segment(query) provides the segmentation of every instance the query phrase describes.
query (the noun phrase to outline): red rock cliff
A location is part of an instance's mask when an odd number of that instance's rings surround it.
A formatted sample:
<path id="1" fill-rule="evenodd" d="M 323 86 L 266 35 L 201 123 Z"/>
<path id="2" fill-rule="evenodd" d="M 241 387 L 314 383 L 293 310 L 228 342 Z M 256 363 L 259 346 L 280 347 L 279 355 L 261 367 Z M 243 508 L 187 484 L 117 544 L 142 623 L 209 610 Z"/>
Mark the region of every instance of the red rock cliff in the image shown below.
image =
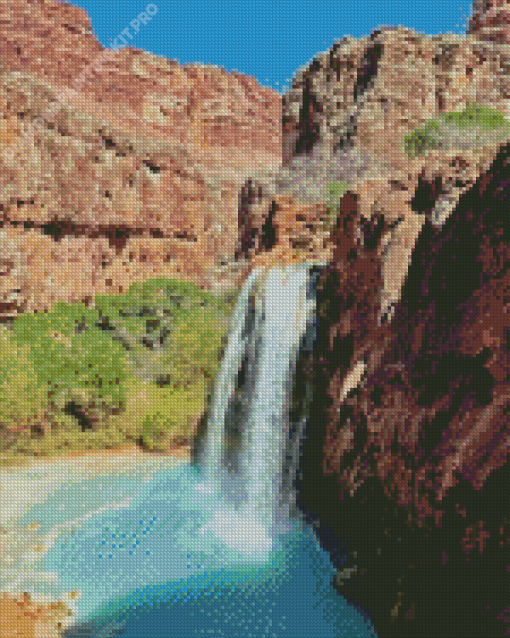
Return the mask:
<path id="1" fill-rule="evenodd" d="M 281 162 L 281 97 L 271 89 L 264 88 L 253 78 L 210 66 L 186 65 L 131 48 L 104 50 L 93 34 L 88 17 L 81 9 L 49 0 L 24 1 L 3 3 L 0 9 L 0 165 L 0 243 L 5 264 L 0 277 L 0 310 L 16 305 L 28 311 L 47 307 L 58 300 L 75 301 L 102 292 L 126 290 L 132 281 L 157 276 L 181 276 L 209 287 L 218 282 L 217 263 L 233 256 L 237 235 L 238 191 L 249 175 L 263 168 L 277 168 Z"/>
<path id="2" fill-rule="evenodd" d="M 480 39 L 505 44 L 510 44 L 510 3 L 506 0 L 474 0 L 473 5 L 473 14 L 469 24 L 468 33 L 474 34 Z"/>
<path id="3" fill-rule="evenodd" d="M 423 220 L 416 212 L 419 207 L 434 207 L 434 217 L 442 221 L 450 214 L 459 198 L 489 166 L 499 147 L 510 135 L 505 128 L 461 130 L 445 127 L 443 138 L 425 152 L 410 157 L 404 142 L 418 130 L 448 113 L 462 112 L 468 104 L 482 104 L 507 119 L 508 98 L 510 94 L 509 51 L 506 45 L 482 39 L 479 33 L 426 35 L 406 28 L 380 27 L 367 38 L 344 38 L 335 42 L 330 50 L 317 54 L 309 64 L 295 75 L 291 87 L 282 100 L 283 165 L 280 169 L 252 174 L 241 191 L 239 215 L 239 252 L 249 256 L 267 254 L 268 238 L 292 248 L 302 246 L 302 258 L 326 261 L 332 256 L 328 233 L 321 229 L 322 220 L 328 217 L 326 207 L 329 182 L 344 183 L 357 195 L 360 212 L 366 219 L 378 212 L 392 220 L 403 217 L 383 260 L 384 302 L 387 307 L 398 299 L 411 254 Z"/>

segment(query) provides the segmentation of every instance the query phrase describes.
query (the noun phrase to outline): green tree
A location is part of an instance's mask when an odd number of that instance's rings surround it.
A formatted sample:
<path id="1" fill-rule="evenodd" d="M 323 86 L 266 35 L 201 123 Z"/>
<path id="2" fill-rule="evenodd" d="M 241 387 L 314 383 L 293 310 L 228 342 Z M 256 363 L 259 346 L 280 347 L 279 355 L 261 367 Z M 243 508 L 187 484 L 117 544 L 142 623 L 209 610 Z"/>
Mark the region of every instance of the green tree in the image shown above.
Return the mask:
<path id="1" fill-rule="evenodd" d="M 10 331 L 1 331 L 0 336 L 0 449 L 9 449 L 21 439 L 30 439 L 35 429 L 45 423 L 45 417 L 49 407 L 49 403 L 46 390 L 40 383 L 30 359 L 30 347 L 26 345 L 20 346 Z"/>

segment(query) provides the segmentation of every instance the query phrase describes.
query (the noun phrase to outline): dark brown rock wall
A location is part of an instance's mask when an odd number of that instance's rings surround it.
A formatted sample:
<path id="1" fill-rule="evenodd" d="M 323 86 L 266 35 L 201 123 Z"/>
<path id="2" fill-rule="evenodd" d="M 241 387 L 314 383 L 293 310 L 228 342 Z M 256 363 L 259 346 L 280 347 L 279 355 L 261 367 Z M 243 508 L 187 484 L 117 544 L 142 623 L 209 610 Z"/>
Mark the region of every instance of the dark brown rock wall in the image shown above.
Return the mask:
<path id="1" fill-rule="evenodd" d="M 337 233 L 335 254 L 323 277 L 319 302 L 320 339 L 315 352 L 315 401 L 306 460 L 310 482 L 301 492 L 311 516 L 320 518 L 319 535 L 329 530 L 357 553 L 357 571 L 348 579 L 338 578 L 339 591 L 371 613 L 379 636 L 507 636 L 510 583 L 510 517 L 504 496 L 510 475 L 507 457 L 510 447 L 510 376 L 508 294 L 510 288 L 507 208 L 510 195 L 510 146 L 504 146 L 492 164 L 460 198 L 454 210 L 440 228 L 427 219 L 416 242 L 404 287 L 391 322 L 377 321 L 377 291 L 381 285 L 377 257 L 360 248 L 354 236 L 365 233 L 354 198 L 346 194 L 342 214 L 355 225 L 350 233 Z"/>

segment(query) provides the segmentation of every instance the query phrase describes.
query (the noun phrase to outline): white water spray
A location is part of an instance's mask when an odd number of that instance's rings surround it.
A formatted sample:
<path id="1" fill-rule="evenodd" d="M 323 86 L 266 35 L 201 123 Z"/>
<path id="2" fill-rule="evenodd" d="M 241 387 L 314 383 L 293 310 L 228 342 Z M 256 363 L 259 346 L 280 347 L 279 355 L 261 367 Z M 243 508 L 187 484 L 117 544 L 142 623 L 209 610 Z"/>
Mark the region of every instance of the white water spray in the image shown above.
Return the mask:
<path id="1" fill-rule="evenodd" d="M 223 502 L 201 533 L 211 532 L 227 544 L 249 554 L 270 551 L 277 520 L 283 520 L 292 506 L 295 471 L 299 458 L 300 444 L 307 418 L 306 409 L 311 389 L 307 388 L 305 397 L 300 397 L 304 410 L 292 424 L 288 418 L 293 395 L 293 380 L 296 362 L 301 348 L 311 349 L 315 336 L 315 280 L 319 270 L 310 264 L 299 264 L 268 269 L 258 268 L 252 272 L 243 286 L 233 315 L 228 343 L 215 386 L 211 414 L 208 423 L 204 462 L 207 480 L 201 487 L 202 491 L 221 493 Z M 239 443 L 235 451 L 235 472 L 228 471 L 226 438 L 229 432 L 239 432 Z"/>

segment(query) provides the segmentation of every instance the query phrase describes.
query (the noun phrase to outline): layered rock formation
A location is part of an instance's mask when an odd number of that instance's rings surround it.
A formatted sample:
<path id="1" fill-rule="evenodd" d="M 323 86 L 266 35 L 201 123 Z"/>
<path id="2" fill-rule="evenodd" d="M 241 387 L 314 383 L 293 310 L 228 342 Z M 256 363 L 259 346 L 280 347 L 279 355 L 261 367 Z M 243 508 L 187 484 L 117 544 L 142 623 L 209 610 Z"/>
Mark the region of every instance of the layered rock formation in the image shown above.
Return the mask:
<path id="1" fill-rule="evenodd" d="M 391 322 L 380 317 L 382 295 L 381 254 L 388 228 L 383 216 L 364 221 L 358 196 L 350 192 L 343 197 L 341 216 L 333 238 L 336 245 L 333 257 L 321 280 L 318 306 L 320 339 L 314 351 L 314 402 L 304 469 L 305 480 L 301 500 L 311 517 L 321 519 L 317 530 L 326 546 L 337 549 L 345 543 L 356 557 L 347 567 L 340 564 L 337 585 L 343 595 L 369 612 L 380 637 L 446 636 L 450 637 L 507 636 L 510 608 L 510 519 L 505 496 L 510 478 L 508 459 L 510 444 L 509 268 L 510 263 L 508 203 L 510 196 L 510 144 L 502 147 L 490 167 L 461 198 L 442 226 L 432 223 L 429 210 L 413 252 L 404 287 Z"/>
<path id="2" fill-rule="evenodd" d="M 3 3 L 0 13 L 0 108 L 3 118 L 0 125 L 0 199 L 2 268 L 0 278 L 0 312 L 45 309 L 58 300 L 75 301 L 102 292 L 123 292 L 132 281 L 158 276 L 183 277 L 210 288 L 221 278 L 216 266 L 232 257 L 237 240 L 238 191 L 249 175 L 263 168 L 276 169 L 281 163 L 280 96 L 251 78 L 210 66 L 186 65 L 134 49 L 105 50 L 93 35 L 89 19 L 82 9 L 46 0 Z"/>
<path id="3" fill-rule="evenodd" d="M 507 212 L 510 189 L 510 148 L 507 128 L 442 128 L 442 138 L 420 153 L 410 156 L 403 142 L 416 129 L 448 112 L 462 113 L 470 103 L 490 107 L 507 118 L 509 48 L 503 38 L 494 39 L 489 28 L 506 32 L 503 3 L 478 3 L 468 36 L 425 36 L 403 28 L 377 30 L 366 40 L 345 40 L 317 58 L 297 76 L 284 101 L 283 167 L 275 176 L 295 202 L 315 199 L 313 188 L 332 179 L 349 181 L 349 188 L 341 200 L 336 227 L 330 239 L 330 260 L 319 285 L 319 329 L 311 376 L 308 360 L 301 369 L 315 390 L 308 438 L 304 450 L 299 501 L 338 567 L 335 584 L 341 594 L 371 617 L 380 638 L 507 636 L 510 619 L 510 518 L 504 497 L 508 480 L 510 379 L 508 300 L 510 261 Z M 271 201 L 273 235 L 278 225 L 275 202 L 281 195 L 277 192 Z M 488 20 L 493 8 L 500 9 L 499 20 Z M 261 221 L 267 225 L 268 214 L 258 210 Z M 346 164 L 346 152 L 358 160 Z M 359 175 L 346 179 L 353 166 Z"/>
<path id="4" fill-rule="evenodd" d="M 312 260 L 329 260 L 331 252 L 326 221 L 331 215 L 324 205 L 328 182 L 343 180 L 358 194 L 364 216 L 376 211 L 404 217 L 384 268 L 386 304 L 396 300 L 420 224 L 409 204 L 415 192 L 433 188 L 437 208 L 444 219 L 463 191 L 490 162 L 501 139 L 490 135 L 459 147 L 447 141 L 443 148 L 410 160 L 401 141 L 419 125 L 442 112 L 462 109 L 468 101 L 487 103 L 505 115 L 508 96 L 506 47 L 480 41 L 478 31 L 466 37 L 450 35 L 428 36 L 401 28 L 376 29 L 370 38 L 341 40 L 296 74 L 291 90 L 284 97 L 281 136 L 281 97 L 250 78 L 212 67 L 185 65 L 129 48 L 110 55 L 94 38 L 87 15 L 76 7 L 41 0 L 4 6 L 1 24 L 3 122 L 1 132 L 4 185 L 1 198 L 6 265 L 0 277 L 1 311 L 43 308 L 59 299 L 84 299 L 98 292 L 124 291 L 132 280 L 163 273 L 188 278 L 210 286 L 221 277 L 215 266 L 237 254 L 260 264 L 270 260 L 263 254 L 276 247 L 279 258 L 296 253 Z M 34 131 L 34 122 L 43 117 L 45 124 Z"/>
<path id="5" fill-rule="evenodd" d="M 393 220 L 403 218 L 383 259 L 384 303 L 386 308 L 397 301 L 413 247 L 423 222 L 417 211 L 434 208 L 433 216 L 440 224 L 449 216 L 459 198 L 489 166 L 500 145 L 510 138 L 508 128 L 458 127 L 446 122 L 440 139 L 425 152 L 410 154 L 405 140 L 427 123 L 448 113 L 460 113 L 471 104 L 482 104 L 506 119 L 510 88 L 510 48 L 506 45 L 480 40 L 477 32 L 463 36 L 453 34 L 425 35 L 404 27 L 374 29 L 370 37 L 361 39 L 346 38 L 336 42 L 330 50 L 317 55 L 311 63 L 296 74 L 290 90 L 283 97 L 283 166 L 278 170 L 250 176 L 251 184 L 245 184 L 239 218 L 240 238 L 238 250 L 253 259 L 259 249 L 263 256 L 269 237 L 288 237 L 289 208 L 294 229 L 298 230 L 297 215 L 306 220 L 303 231 L 310 225 L 309 238 L 314 238 L 306 257 L 312 260 L 327 261 L 331 255 L 330 235 L 323 230 L 322 222 L 328 215 L 325 206 L 328 184 L 344 182 L 357 196 L 361 214 L 367 218 L 378 212 Z M 299 230 L 302 244 L 306 235 Z"/>

